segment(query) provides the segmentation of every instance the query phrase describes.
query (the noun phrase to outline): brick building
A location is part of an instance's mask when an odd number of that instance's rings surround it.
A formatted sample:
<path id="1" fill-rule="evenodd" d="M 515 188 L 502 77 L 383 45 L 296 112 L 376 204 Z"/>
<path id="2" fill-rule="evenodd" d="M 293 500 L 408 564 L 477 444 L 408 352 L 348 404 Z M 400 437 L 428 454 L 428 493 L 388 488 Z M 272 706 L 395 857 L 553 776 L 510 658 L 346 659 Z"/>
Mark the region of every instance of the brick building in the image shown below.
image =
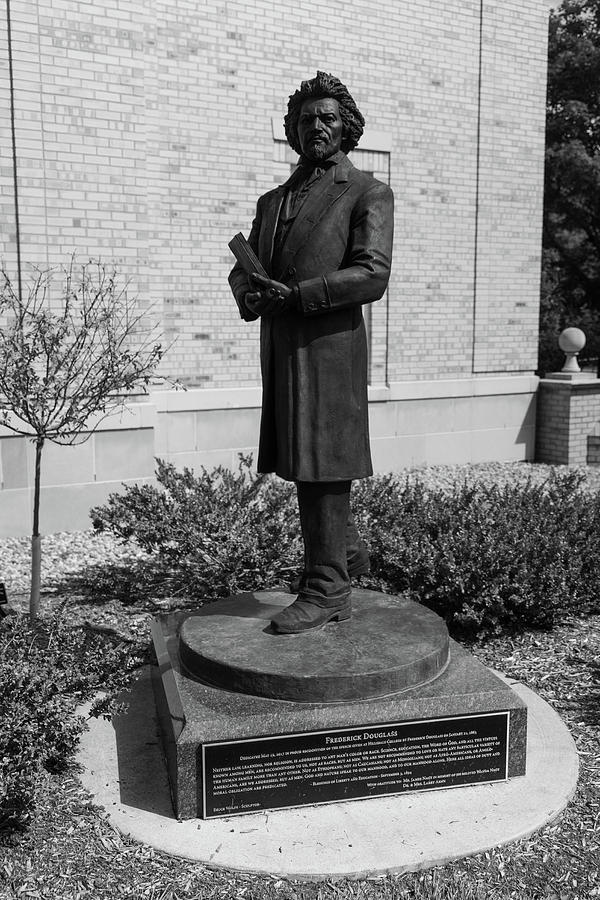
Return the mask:
<path id="1" fill-rule="evenodd" d="M 275 3 L 265 0 L 12 0 L 0 9 L 0 206 L 4 226 L 0 235 L 0 256 L 15 278 L 18 269 L 64 263 L 72 252 L 116 263 L 144 304 L 152 304 L 167 337 L 176 340 L 162 368 L 188 385 L 187 392 L 156 392 L 131 406 L 132 414 L 109 422 L 87 443 L 75 448 L 47 447 L 43 475 L 42 528 L 47 531 L 85 527 L 88 509 L 125 481 L 151 479 L 156 454 L 182 466 L 234 464 L 238 449 L 252 450 L 257 442 L 260 398 L 257 324 L 242 323 L 225 280 L 232 262 L 226 243 L 236 231 L 249 229 L 257 196 L 286 178 L 296 159 L 284 140 L 282 121 L 288 94 L 319 68 L 335 73 L 348 85 L 368 123 L 352 162 L 390 183 L 396 195 L 395 260 L 388 295 L 367 311 L 370 334 L 371 428 L 374 463 L 379 472 L 414 464 L 533 457 L 541 230 L 546 54 L 548 4 L 539 0 L 402 0 Z M 0 535 L 29 531 L 32 447 L 22 439 L 0 432 Z"/>

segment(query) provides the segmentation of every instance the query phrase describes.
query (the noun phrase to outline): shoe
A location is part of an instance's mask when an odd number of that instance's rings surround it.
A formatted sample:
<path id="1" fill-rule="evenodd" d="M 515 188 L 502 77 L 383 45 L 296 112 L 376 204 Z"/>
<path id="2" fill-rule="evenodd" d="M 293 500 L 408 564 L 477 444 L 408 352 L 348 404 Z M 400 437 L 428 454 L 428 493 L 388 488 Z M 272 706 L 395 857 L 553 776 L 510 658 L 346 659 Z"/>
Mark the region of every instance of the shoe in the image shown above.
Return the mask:
<path id="1" fill-rule="evenodd" d="M 351 619 L 351 598 L 347 598 L 335 606 L 327 607 L 321 607 L 307 599 L 298 597 L 294 602 L 271 620 L 272 627 L 277 633 L 288 634 L 294 634 L 312 630 L 318 630 L 331 621 L 339 622 Z"/>
<path id="2" fill-rule="evenodd" d="M 354 566 L 348 565 L 348 574 L 351 579 L 359 577 L 370 573 L 370 566 L 368 556 L 366 560 L 362 559 L 357 561 Z M 292 579 L 289 583 L 289 591 L 293 594 L 297 594 L 301 591 L 302 574 L 299 574 Z"/>

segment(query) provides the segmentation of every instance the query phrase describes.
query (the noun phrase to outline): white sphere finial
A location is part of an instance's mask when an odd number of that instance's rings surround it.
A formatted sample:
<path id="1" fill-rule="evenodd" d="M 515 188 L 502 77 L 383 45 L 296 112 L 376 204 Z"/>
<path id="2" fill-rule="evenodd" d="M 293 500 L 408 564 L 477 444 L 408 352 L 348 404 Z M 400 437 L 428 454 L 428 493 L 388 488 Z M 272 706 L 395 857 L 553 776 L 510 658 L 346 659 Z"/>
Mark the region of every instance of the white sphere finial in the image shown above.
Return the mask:
<path id="1" fill-rule="evenodd" d="M 581 329 L 574 327 L 568 327 L 562 331 L 558 339 L 559 348 L 566 354 L 565 362 L 562 368 L 561 372 L 581 372 L 577 359 L 577 355 L 584 347 L 586 343 L 586 337 L 584 333 Z"/>

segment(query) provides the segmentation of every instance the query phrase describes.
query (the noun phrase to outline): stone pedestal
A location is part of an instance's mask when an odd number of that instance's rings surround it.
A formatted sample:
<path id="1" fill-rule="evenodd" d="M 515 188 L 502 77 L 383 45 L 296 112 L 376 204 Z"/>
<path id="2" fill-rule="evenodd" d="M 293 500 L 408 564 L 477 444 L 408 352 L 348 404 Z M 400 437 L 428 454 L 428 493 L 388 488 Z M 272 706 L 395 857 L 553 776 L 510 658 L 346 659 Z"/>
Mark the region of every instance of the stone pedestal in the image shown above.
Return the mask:
<path id="1" fill-rule="evenodd" d="M 433 613 L 403 597 L 392 597 L 371 591 L 353 591 L 353 618 L 347 623 L 328 625 L 320 631 L 299 635 L 277 635 L 270 633 L 270 616 L 294 599 L 287 593 L 272 591 L 247 594 L 206 606 L 194 614 L 173 615 L 153 624 L 153 633 L 158 664 L 154 671 L 154 689 L 175 812 L 179 818 L 208 817 L 425 789 L 495 781 L 525 773 L 527 708 L 514 691 L 448 637 L 444 623 Z"/>
<path id="2" fill-rule="evenodd" d="M 449 663 L 449 637 L 445 623 L 436 614 L 404 597 L 396 597 L 372 591 L 355 591 L 352 598 L 353 614 L 350 620 L 314 631 L 294 635 L 273 633 L 269 619 L 294 599 L 289 594 L 271 593 L 238 596 L 205 607 L 182 623 L 179 636 L 179 655 L 187 675 L 231 691 L 282 700 L 306 702 L 330 702 L 371 699 L 388 695 L 429 682 L 441 674 Z"/>

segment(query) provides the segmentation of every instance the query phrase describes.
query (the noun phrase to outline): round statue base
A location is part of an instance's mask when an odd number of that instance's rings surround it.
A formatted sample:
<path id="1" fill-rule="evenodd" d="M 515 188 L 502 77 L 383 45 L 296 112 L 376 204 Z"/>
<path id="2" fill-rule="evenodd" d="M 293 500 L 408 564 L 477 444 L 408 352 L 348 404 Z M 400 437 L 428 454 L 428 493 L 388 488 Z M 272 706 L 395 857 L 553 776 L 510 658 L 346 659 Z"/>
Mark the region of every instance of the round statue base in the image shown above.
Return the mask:
<path id="1" fill-rule="evenodd" d="M 297 702 L 338 702 L 384 697 L 431 682 L 444 671 L 449 661 L 449 637 L 445 623 L 435 613 L 403 596 L 392 596 L 373 591 L 356 589 L 352 595 L 352 617 L 349 621 L 328 624 L 320 629 L 294 635 L 274 633 L 270 625 L 271 618 L 295 599 L 292 595 L 277 591 L 238 595 L 206 606 L 182 623 L 179 638 L 179 655 L 186 672 L 197 679 L 229 691 Z"/>

